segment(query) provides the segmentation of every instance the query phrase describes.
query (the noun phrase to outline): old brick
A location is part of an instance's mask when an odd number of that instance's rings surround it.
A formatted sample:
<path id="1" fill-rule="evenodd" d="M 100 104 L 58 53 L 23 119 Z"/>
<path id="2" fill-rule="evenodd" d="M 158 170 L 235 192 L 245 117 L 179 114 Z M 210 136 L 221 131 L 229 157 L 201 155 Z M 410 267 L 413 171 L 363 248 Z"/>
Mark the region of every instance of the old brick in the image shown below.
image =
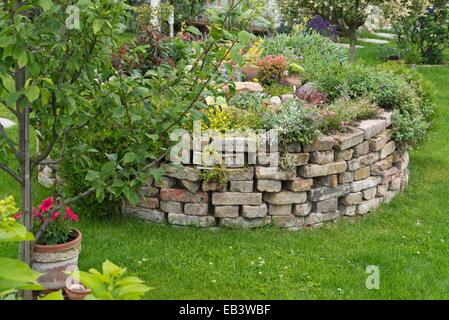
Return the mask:
<path id="1" fill-rule="evenodd" d="M 336 144 L 335 149 L 339 151 L 345 150 L 357 145 L 363 142 L 364 138 L 364 133 L 362 130 L 355 128 L 351 128 L 348 132 L 345 133 L 341 133 L 335 136 Z"/>
<path id="2" fill-rule="evenodd" d="M 154 182 L 155 186 L 158 188 L 171 188 L 176 184 L 177 180 L 175 178 L 165 177 L 166 176 L 162 177 L 158 180 Z"/>
<path id="3" fill-rule="evenodd" d="M 377 191 L 376 196 L 381 197 L 386 196 L 388 192 L 388 189 L 389 185 L 387 184 L 379 184 L 377 187 Z"/>
<path id="4" fill-rule="evenodd" d="M 357 192 L 371 188 L 376 186 L 381 183 L 381 178 L 379 177 L 370 177 L 368 178 L 363 180 L 357 181 L 351 183 L 351 192 Z"/>
<path id="5" fill-rule="evenodd" d="M 370 172 L 371 170 L 370 166 L 368 166 L 355 170 L 354 175 L 354 180 L 356 180 L 356 181 L 364 179 L 370 176 Z"/>
<path id="6" fill-rule="evenodd" d="M 132 215 L 140 219 L 149 221 L 155 223 L 164 223 L 167 221 L 167 217 L 166 213 L 160 210 L 156 209 L 150 209 L 140 208 L 138 207 L 134 208 L 126 205 L 125 209 L 125 213 L 128 214 Z"/>
<path id="7" fill-rule="evenodd" d="M 240 217 L 234 218 L 221 218 L 220 221 L 220 226 L 232 228 L 244 228 L 242 229 L 259 228 L 264 227 L 272 223 L 272 218 L 271 216 L 267 216 L 262 218 L 256 218 L 250 219 L 242 217 L 238 216 Z"/>
<path id="8" fill-rule="evenodd" d="M 194 182 L 187 180 L 181 180 L 181 184 L 188 190 L 193 193 L 197 192 L 198 191 L 200 187 L 200 183 L 198 182 Z"/>
<path id="9" fill-rule="evenodd" d="M 310 158 L 310 154 L 308 153 L 290 153 L 290 155 L 294 157 L 294 164 L 295 166 L 299 166 L 307 164 Z"/>
<path id="10" fill-rule="evenodd" d="M 243 217 L 252 219 L 255 218 L 261 218 L 267 216 L 268 208 L 267 210 L 267 206 L 264 202 L 262 205 L 258 206 L 245 206 L 247 205 L 242 206 L 242 215 Z"/>
<path id="11" fill-rule="evenodd" d="M 214 213 L 215 217 L 224 218 L 234 218 L 239 216 L 239 206 L 215 206 L 214 211 Z"/>
<path id="12" fill-rule="evenodd" d="M 212 195 L 212 204 L 215 205 L 253 205 L 257 206 L 262 204 L 262 193 L 246 193 L 228 192 L 220 193 L 214 192 Z"/>
<path id="13" fill-rule="evenodd" d="M 187 180 L 195 182 L 200 180 L 200 170 L 195 168 L 186 166 L 170 164 L 166 164 L 161 167 L 164 169 L 165 173 L 164 173 L 166 176 L 182 180 Z"/>
<path id="14" fill-rule="evenodd" d="M 309 191 L 312 187 L 313 183 L 313 179 L 309 179 L 297 178 L 296 179 L 291 181 L 287 181 L 286 185 L 288 190 L 296 192 L 302 192 Z"/>
<path id="15" fill-rule="evenodd" d="M 184 213 L 187 215 L 194 215 L 203 216 L 208 215 L 209 207 L 209 205 L 205 203 L 186 203 L 184 207 Z"/>
<path id="16" fill-rule="evenodd" d="M 308 226 L 313 226 L 321 224 L 323 221 L 323 214 L 321 213 L 312 212 L 307 216 L 305 218 L 305 224 Z"/>
<path id="17" fill-rule="evenodd" d="M 179 214 L 173 213 L 169 213 L 168 216 L 168 221 L 170 224 L 184 226 L 210 227 L 216 226 L 216 220 L 214 217 L 210 216 L 198 216 Z"/>
<path id="18" fill-rule="evenodd" d="M 363 195 L 363 198 L 366 200 L 370 200 L 376 197 L 377 191 L 377 187 L 373 187 L 362 191 Z"/>
<path id="19" fill-rule="evenodd" d="M 379 151 L 383 148 L 384 148 L 387 143 L 391 140 L 391 133 L 388 131 L 385 132 L 369 140 L 370 147 L 370 151 L 375 152 Z"/>
<path id="20" fill-rule="evenodd" d="M 379 160 L 379 153 L 377 152 L 375 153 L 370 153 L 366 155 L 356 158 L 353 159 L 347 162 L 348 166 L 349 171 L 354 171 L 361 168 L 372 164 Z"/>
<path id="21" fill-rule="evenodd" d="M 388 183 L 394 179 L 400 176 L 400 170 L 395 167 L 393 167 L 389 169 L 384 171 L 381 177 L 382 179 L 381 183 L 383 184 L 387 184 Z"/>
<path id="22" fill-rule="evenodd" d="M 334 161 L 334 151 L 332 150 L 328 150 L 330 151 L 315 151 L 311 153 L 310 160 L 313 164 L 328 164 Z"/>
<path id="23" fill-rule="evenodd" d="M 314 189 L 311 190 L 309 194 L 309 200 L 312 201 L 321 201 L 326 200 L 332 198 L 336 198 L 341 197 L 347 195 L 350 191 L 350 186 L 347 184 L 343 185 L 338 185 L 337 187 L 333 188 L 329 187 L 325 187 Z"/>
<path id="24" fill-rule="evenodd" d="M 305 202 L 307 203 L 293 205 L 293 214 L 297 216 L 307 216 L 312 210 L 312 203 L 310 202 Z"/>
<path id="25" fill-rule="evenodd" d="M 393 112 L 389 111 L 384 111 L 382 115 L 380 117 L 386 121 L 386 126 L 389 127 L 392 123 L 392 118 Z"/>
<path id="26" fill-rule="evenodd" d="M 346 150 L 340 151 L 335 151 L 335 155 L 334 159 L 336 162 L 341 161 L 347 161 L 353 158 L 354 149 L 347 149 Z"/>
<path id="27" fill-rule="evenodd" d="M 261 192 L 277 192 L 281 191 L 282 187 L 282 183 L 281 181 L 271 180 L 259 179 L 261 180 L 257 180 L 257 190 Z"/>
<path id="28" fill-rule="evenodd" d="M 276 216 L 272 217 L 272 223 L 276 226 L 281 228 L 292 229 L 296 230 L 305 226 L 305 218 L 303 217 L 299 217 L 291 215 L 287 216 Z"/>
<path id="29" fill-rule="evenodd" d="M 159 195 L 159 189 L 155 187 L 146 185 L 147 186 L 140 187 L 138 193 L 144 197 L 155 197 Z"/>
<path id="30" fill-rule="evenodd" d="M 275 180 L 294 180 L 296 177 L 296 170 L 295 168 L 284 170 L 280 168 L 276 167 L 258 167 L 260 166 L 256 167 L 256 178 L 258 179 Z"/>
<path id="31" fill-rule="evenodd" d="M 140 199 L 137 205 L 139 207 L 141 207 L 151 209 L 155 209 L 159 208 L 159 199 L 156 197 L 144 197 Z"/>
<path id="32" fill-rule="evenodd" d="M 304 146 L 304 152 L 323 151 L 325 151 L 332 150 L 335 144 L 335 140 L 333 137 L 329 136 L 322 136 L 312 143 Z"/>
<path id="33" fill-rule="evenodd" d="M 307 193 L 303 192 L 299 192 L 283 191 L 284 192 L 272 193 L 265 193 L 263 197 L 264 201 L 269 203 L 272 204 L 278 205 L 293 204 L 298 204 L 303 203 L 307 201 Z"/>
<path id="34" fill-rule="evenodd" d="M 299 171 L 301 176 L 305 178 L 311 178 L 315 177 L 332 175 L 340 173 L 345 172 L 347 168 L 347 163 L 344 161 L 340 162 L 338 162 L 322 165 L 317 165 L 315 164 L 302 166 Z"/>
<path id="35" fill-rule="evenodd" d="M 359 192 L 355 193 L 350 193 L 346 196 L 341 198 L 340 201 L 341 204 L 348 206 L 356 205 L 361 203 L 363 199 L 363 195 L 362 192 Z"/>
<path id="36" fill-rule="evenodd" d="M 183 202 L 198 203 L 202 202 L 203 203 L 207 203 L 209 198 L 207 193 L 203 192 L 192 193 L 184 189 L 161 189 L 160 193 L 160 197 L 162 201 L 170 201 Z"/>
<path id="37" fill-rule="evenodd" d="M 365 120 L 360 123 L 358 127 L 360 130 L 364 131 L 365 137 L 365 139 L 368 139 L 377 135 L 385 131 L 387 127 L 387 122 L 384 120 L 377 119 L 373 120 Z"/>
<path id="38" fill-rule="evenodd" d="M 390 141 L 380 152 L 380 159 L 383 159 L 392 154 L 396 149 L 396 145 L 394 141 Z"/>
<path id="39" fill-rule="evenodd" d="M 314 203 L 314 212 L 318 212 L 322 213 L 333 212 L 337 210 L 338 206 L 338 198 L 337 198 L 326 199 L 328 200 L 319 201 Z"/>
<path id="40" fill-rule="evenodd" d="M 356 205 L 341 205 L 343 204 L 339 205 L 338 210 L 340 213 L 341 214 L 345 216 L 354 216 L 356 215 L 357 207 Z"/>
<path id="41" fill-rule="evenodd" d="M 297 142 L 293 142 L 295 143 L 285 144 L 283 144 L 279 145 L 279 150 L 280 152 L 299 153 L 303 150 L 302 149 L 301 143 Z"/>
<path id="42" fill-rule="evenodd" d="M 231 181 L 230 184 L 230 191 L 233 192 L 239 192 L 246 193 L 253 192 L 254 183 L 252 179 L 251 181 Z"/>
<path id="43" fill-rule="evenodd" d="M 248 181 L 253 179 L 254 175 L 254 168 L 252 167 L 246 167 L 244 168 L 230 168 L 226 169 L 226 174 L 228 182 L 229 181 Z"/>
<path id="44" fill-rule="evenodd" d="M 391 168 L 393 164 L 393 158 L 394 157 L 390 156 L 386 158 L 373 164 L 371 167 L 371 174 L 374 175 L 383 175 L 385 171 Z"/>
<path id="45" fill-rule="evenodd" d="M 400 177 L 396 177 L 398 178 L 395 178 L 390 182 L 389 186 L 389 190 L 399 190 L 401 186 L 401 182 L 402 182 Z"/>
<path id="46" fill-rule="evenodd" d="M 216 190 L 220 189 L 219 184 L 216 182 L 203 182 L 202 185 L 202 190 L 206 192 L 209 191 L 218 191 Z"/>
<path id="47" fill-rule="evenodd" d="M 160 209 L 168 213 L 183 213 L 183 211 L 182 204 L 178 202 L 172 201 L 161 201 L 160 205 Z"/>
<path id="48" fill-rule="evenodd" d="M 338 175 L 338 182 L 341 184 L 345 184 L 354 181 L 354 172 L 345 172 Z"/>
<path id="49" fill-rule="evenodd" d="M 332 175 L 330 176 L 318 177 L 314 179 L 314 185 L 313 183 L 314 188 L 325 186 L 328 187 L 336 187 L 338 184 L 338 175 Z"/>
<path id="50" fill-rule="evenodd" d="M 381 202 L 381 198 L 373 198 L 373 199 L 362 202 L 361 204 L 357 206 L 357 214 L 364 215 L 372 210 L 377 208 L 380 206 Z"/>
<path id="51" fill-rule="evenodd" d="M 278 216 L 291 215 L 292 213 L 292 204 L 278 205 L 269 204 L 268 207 L 268 213 L 273 216 Z"/>
<path id="52" fill-rule="evenodd" d="M 370 150 L 369 146 L 369 142 L 368 141 L 364 141 L 364 142 L 358 145 L 353 148 L 354 149 L 354 153 L 353 156 L 355 157 L 359 157 L 368 154 Z"/>

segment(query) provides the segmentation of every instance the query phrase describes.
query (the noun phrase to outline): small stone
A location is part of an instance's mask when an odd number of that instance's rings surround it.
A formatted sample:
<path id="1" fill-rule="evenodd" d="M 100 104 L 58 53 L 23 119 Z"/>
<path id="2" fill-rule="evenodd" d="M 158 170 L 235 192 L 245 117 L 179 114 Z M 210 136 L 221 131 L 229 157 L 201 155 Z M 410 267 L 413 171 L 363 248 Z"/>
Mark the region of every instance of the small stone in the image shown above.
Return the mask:
<path id="1" fill-rule="evenodd" d="M 281 181 L 271 180 L 260 179 L 258 180 L 257 181 L 257 190 L 261 192 L 280 192 L 282 189 L 282 185 Z"/>
<path id="2" fill-rule="evenodd" d="M 299 172 L 302 177 L 307 178 L 311 178 L 315 177 L 332 175 L 340 173 L 345 172 L 347 168 L 347 163 L 344 161 L 340 162 L 338 162 L 322 165 L 313 164 L 311 165 L 306 165 L 300 168 Z"/>
<path id="3" fill-rule="evenodd" d="M 158 180 L 154 182 L 155 187 L 160 188 L 171 188 L 176 184 L 177 180 L 173 178 L 167 177 L 163 176 L 165 177 L 162 177 Z"/>
<path id="4" fill-rule="evenodd" d="M 350 128 L 349 132 L 345 133 L 341 133 L 335 136 L 336 144 L 335 148 L 338 151 L 346 150 L 363 142 L 364 138 L 364 132 L 359 129 L 355 128 Z"/>
<path id="5" fill-rule="evenodd" d="M 312 210 L 312 203 L 310 202 L 305 202 L 307 203 L 293 205 L 293 214 L 297 216 L 307 216 Z"/>
<path id="6" fill-rule="evenodd" d="M 168 216 L 168 221 L 170 224 L 184 226 L 210 227 L 216 226 L 216 220 L 214 217 L 210 216 L 198 216 L 179 214 L 173 213 L 169 213 Z"/>
<path id="7" fill-rule="evenodd" d="M 323 187 L 321 186 L 330 187 L 336 187 L 338 184 L 338 175 L 330 175 L 332 176 L 319 177 L 315 178 L 314 181 L 314 187 Z"/>
<path id="8" fill-rule="evenodd" d="M 312 226 L 320 224 L 323 222 L 323 214 L 321 213 L 312 212 L 306 217 L 305 218 L 305 224 L 308 226 Z"/>
<path id="9" fill-rule="evenodd" d="M 215 205 L 252 205 L 257 206 L 262 204 L 262 193 L 246 193 L 228 192 L 220 193 L 214 192 L 212 195 L 212 204 Z"/>
<path id="10" fill-rule="evenodd" d="M 332 198 L 323 201 L 319 201 L 314 203 L 314 211 L 317 212 L 324 213 L 337 211 L 338 207 L 338 198 Z"/>
<path id="11" fill-rule="evenodd" d="M 240 217 L 234 218 L 221 218 L 220 221 L 220 226 L 232 228 L 244 228 L 242 229 L 259 228 L 264 227 L 272 223 L 272 218 L 271 216 L 267 216 L 262 218 L 256 218 L 250 219 L 242 217 L 238 216 Z"/>
<path id="12" fill-rule="evenodd" d="M 375 119 L 377 120 L 365 120 L 360 123 L 358 127 L 360 129 L 365 132 L 365 139 L 368 139 L 377 135 L 385 131 L 387 127 L 387 122 L 384 120 Z"/>
<path id="13" fill-rule="evenodd" d="M 299 166 L 307 164 L 310 158 L 310 154 L 308 153 L 290 153 L 290 155 L 293 155 L 294 159 L 294 164 L 295 166 Z"/>
<path id="14" fill-rule="evenodd" d="M 171 201 L 161 201 L 160 208 L 163 211 L 169 213 L 183 213 L 182 203 Z"/>
<path id="15" fill-rule="evenodd" d="M 273 105 L 278 106 L 282 104 L 282 102 L 281 98 L 277 96 L 274 96 L 270 98 L 270 103 Z"/>
<path id="16" fill-rule="evenodd" d="M 354 216 L 356 215 L 357 207 L 356 205 L 339 205 L 338 210 L 340 213 L 341 214 L 345 216 Z"/>
<path id="17" fill-rule="evenodd" d="M 390 182 L 389 186 L 389 190 L 399 190 L 401 186 L 401 182 L 402 182 L 400 177 L 398 177 L 394 179 Z"/>
<path id="18" fill-rule="evenodd" d="M 322 213 L 322 222 L 326 222 L 333 221 L 339 218 L 340 217 L 340 213 L 337 211 L 333 211 L 335 212 L 330 212 Z"/>
<path id="19" fill-rule="evenodd" d="M 371 168 L 370 166 L 368 166 L 355 170 L 354 175 L 354 180 L 356 180 L 356 181 L 364 179 L 370 176 Z"/>
<path id="20" fill-rule="evenodd" d="M 394 179 L 398 177 L 400 177 L 400 170 L 395 167 L 393 167 L 389 169 L 384 171 L 381 177 L 382 178 L 381 183 L 383 184 L 387 184 Z"/>
<path id="21" fill-rule="evenodd" d="M 303 228 L 305 225 L 305 218 L 303 217 L 299 217 L 291 215 L 287 216 L 276 216 L 272 217 L 272 223 L 276 226 L 282 228 L 291 229 L 295 229 Z"/>
<path id="22" fill-rule="evenodd" d="M 188 202 L 191 203 L 207 203 L 209 198 L 207 193 L 203 192 L 192 193 L 184 189 L 161 189 L 160 193 L 160 197 L 162 201 Z"/>
<path id="23" fill-rule="evenodd" d="M 258 206 L 245 206 L 247 205 L 242 206 L 242 215 L 243 217 L 252 219 L 255 218 L 261 218 L 267 216 L 268 211 L 267 206 L 264 202 L 262 205 Z"/>
<path id="24" fill-rule="evenodd" d="M 383 159 L 387 157 L 393 153 L 396 149 L 396 145 L 394 141 L 392 141 L 388 143 L 387 144 L 380 152 L 380 159 Z"/>
<path id="25" fill-rule="evenodd" d="M 215 206 L 215 211 L 214 213 L 215 217 L 222 218 L 234 218 L 239 216 L 239 206 Z"/>
<path id="26" fill-rule="evenodd" d="M 187 215 L 193 215 L 204 216 L 208 215 L 209 207 L 209 205 L 205 203 L 186 203 L 184 207 L 184 213 Z"/>
<path id="27" fill-rule="evenodd" d="M 285 180 L 294 180 L 296 177 L 296 170 L 295 168 L 283 170 L 283 169 L 275 167 L 258 167 L 260 166 L 256 167 L 256 177 L 257 179 L 278 180 L 282 181 Z"/>
<path id="28" fill-rule="evenodd" d="M 345 184 L 354 181 L 354 172 L 345 172 L 338 175 L 338 182 L 341 184 Z"/>
<path id="29" fill-rule="evenodd" d="M 303 150 L 302 149 L 301 143 L 297 142 L 293 142 L 293 143 L 279 145 L 279 151 L 282 152 L 295 153 L 299 153 Z"/>
<path id="30" fill-rule="evenodd" d="M 197 192 L 199 190 L 200 186 L 199 182 L 194 182 L 187 180 L 181 180 L 181 184 L 188 190 L 193 193 Z"/>
<path id="31" fill-rule="evenodd" d="M 141 198 L 137 205 L 139 207 L 141 207 L 151 209 L 155 209 L 159 208 L 159 199 L 155 197 L 143 197 L 145 198 Z"/>
<path id="32" fill-rule="evenodd" d="M 372 187 L 374 188 L 368 188 L 370 189 L 363 190 L 363 198 L 366 200 L 370 200 L 376 197 L 377 191 L 377 187 Z"/>
<path id="33" fill-rule="evenodd" d="M 349 171 L 354 171 L 361 168 L 372 164 L 379 160 L 379 153 L 377 152 L 375 153 L 370 153 L 366 155 L 356 158 L 353 159 L 347 162 L 348 166 Z"/>
<path id="34" fill-rule="evenodd" d="M 359 157 L 368 154 L 370 150 L 369 146 L 369 142 L 368 141 L 364 141 L 364 142 L 358 145 L 353 148 L 354 150 L 354 157 Z"/>
<path id="35" fill-rule="evenodd" d="M 398 168 L 401 172 L 408 168 L 409 163 L 410 159 L 409 154 L 407 151 L 405 151 L 402 156 L 398 159 L 395 164 L 394 164 L 396 168 Z"/>
<path id="36" fill-rule="evenodd" d="M 292 204 L 296 204 L 305 203 L 307 200 L 307 193 L 303 192 L 299 192 L 283 191 L 284 192 L 272 193 L 265 193 L 263 197 L 264 201 L 269 203 L 272 204 L 279 205 Z"/>
<path id="37" fill-rule="evenodd" d="M 290 215 L 292 214 L 292 206 L 291 204 L 281 205 L 275 205 L 269 204 L 268 209 L 268 213 L 273 216 L 277 216 Z"/>
<path id="38" fill-rule="evenodd" d="M 144 186 L 140 187 L 138 193 L 144 197 L 154 197 L 159 195 L 159 189 L 155 187 L 146 185 L 147 186 Z"/>
<path id="39" fill-rule="evenodd" d="M 312 163 L 317 164 L 328 164 L 334 161 L 334 151 L 332 150 L 328 150 L 330 151 L 315 151 L 311 153 L 310 159 Z"/>
<path id="40" fill-rule="evenodd" d="M 156 209 L 134 208 L 128 206 L 126 207 L 125 208 L 125 213 L 128 214 L 133 215 L 140 219 L 149 221 L 155 223 L 164 223 L 167 221 L 167 217 L 166 213 L 160 210 Z"/>
<path id="41" fill-rule="evenodd" d="M 202 185 L 202 190 L 206 192 L 211 191 L 216 191 L 221 188 L 219 188 L 219 184 L 216 182 L 203 182 Z"/>
<path id="42" fill-rule="evenodd" d="M 345 149 L 347 150 L 339 151 L 335 151 L 335 158 L 334 158 L 336 162 L 341 161 L 347 161 L 352 159 L 353 157 L 354 150 L 352 149 Z"/>
<path id="43" fill-rule="evenodd" d="M 363 199 L 363 195 L 362 192 L 358 192 L 356 193 L 351 193 L 346 196 L 341 198 L 340 201 L 340 203 L 347 206 L 351 206 L 356 205 L 361 203 Z"/>
<path id="44" fill-rule="evenodd" d="M 388 189 L 389 185 L 387 184 L 381 184 L 377 186 L 377 191 L 376 196 L 381 197 L 383 197 L 387 195 L 388 191 Z"/>
<path id="45" fill-rule="evenodd" d="M 252 82 L 235 82 L 234 85 L 235 85 L 235 89 L 237 93 L 246 92 L 263 92 L 264 90 L 261 84 L 260 83 Z"/>
<path id="46" fill-rule="evenodd" d="M 248 193 L 253 192 L 254 183 L 253 180 L 249 180 L 251 181 L 231 181 L 230 184 L 230 190 L 231 192 L 235 192 Z"/>
<path id="47" fill-rule="evenodd" d="M 254 175 L 254 168 L 252 167 L 246 167 L 244 168 L 230 168 L 226 169 L 226 174 L 228 182 L 229 181 L 248 181 L 253 179 Z"/>
<path id="48" fill-rule="evenodd" d="M 378 136 L 373 138 L 369 140 L 370 147 L 370 151 L 375 152 L 379 151 L 383 148 L 384 148 L 387 143 L 391 140 L 391 133 L 387 131 Z"/>
<path id="49" fill-rule="evenodd" d="M 371 166 L 371 174 L 374 175 L 382 175 L 386 172 L 385 171 L 391 168 L 393 164 L 393 158 L 394 157 L 390 156 L 378 162 L 377 162 Z"/>
<path id="50" fill-rule="evenodd" d="M 391 126 L 392 122 L 392 118 L 393 112 L 388 111 L 384 111 L 382 115 L 381 114 L 381 118 L 385 120 L 386 121 L 386 125 L 387 127 Z"/>
<path id="51" fill-rule="evenodd" d="M 335 145 L 335 141 L 334 137 L 328 136 L 322 136 L 316 140 L 312 143 L 304 146 L 304 152 L 323 151 L 325 151 L 332 150 Z"/>
<path id="52" fill-rule="evenodd" d="M 280 96 L 282 102 L 287 102 L 287 101 L 295 99 L 295 96 L 292 94 L 283 94 L 282 96 L 281 94 L 281 98 Z"/>
<path id="53" fill-rule="evenodd" d="M 357 192 L 371 188 L 376 186 L 381 183 L 381 178 L 379 177 L 370 177 L 368 178 L 363 180 L 357 181 L 351 183 L 351 192 Z"/>
<path id="54" fill-rule="evenodd" d="M 200 180 L 200 170 L 194 168 L 180 165 L 170 164 L 166 164 L 162 166 L 162 167 L 165 172 L 164 173 L 166 176 L 182 180 L 187 180 L 195 182 Z"/>
<path id="55" fill-rule="evenodd" d="M 297 178 L 296 179 L 291 181 L 287 181 L 286 185 L 288 190 L 296 192 L 303 192 L 311 190 L 313 183 L 313 179 L 309 179 Z"/>
<path id="56" fill-rule="evenodd" d="M 373 198 L 373 199 L 362 202 L 361 204 L 357 206 L 357 214 L 364 215 L 371 211 L 371 210 L 375 209 L 379 207 L 381 203 L 381 198 Z"/>
<path id="57" fill-rule="evenodd" d="M 344 185 L 338 185 L 338 186 L 334 188 L 328 187 L 324 187 L 316 189 L 312 189 L 309 194 L 309 200 L 312 201 L 321 201 L 326 200 L 332 198 L 336 198 L 341 197 L 347 195 L 350 191 L 350 185 L 346 184 Z"/>

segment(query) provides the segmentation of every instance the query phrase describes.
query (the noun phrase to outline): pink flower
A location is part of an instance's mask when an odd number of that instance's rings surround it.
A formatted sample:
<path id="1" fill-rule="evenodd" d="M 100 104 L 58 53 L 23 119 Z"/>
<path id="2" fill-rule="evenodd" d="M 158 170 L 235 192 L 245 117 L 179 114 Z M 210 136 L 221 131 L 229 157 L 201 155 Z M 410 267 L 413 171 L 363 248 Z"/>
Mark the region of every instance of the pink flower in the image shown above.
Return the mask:
<path id="1" fill-rule="evenodd" d="M 33 217 L 37 217 L 41 218 L 43 217 L 42 212 L 33 207 L 32 212 Z"/>
<path id="2" fill-rule="evenodd" d="M 19 220 L 21 217 L 21 213 L 17 213 L 14 217 L 15 220 Z"/>
<path id="3" fill-rule="evenodd" d="M 42 201 L 43 202 L 39 205 L 39 209 L 43 212 L 46 212 L 51 209 L 51 208 L 53 205 L 53 197 L 46 199 Z"/>
<path id="4" fill-rule="evenodd" d="M 67 207 L 66 210 L 65 219 L 73 220 L 74 221 L 78 222 L 78 217 L 72 210 L 72 209 Z"/>
<path id="5" fill-rule="evenodd" d="M 58 211 L 54 213 L 50 220 L 50 221 L 54 221 L 59 215 L 60 214 Z"/>

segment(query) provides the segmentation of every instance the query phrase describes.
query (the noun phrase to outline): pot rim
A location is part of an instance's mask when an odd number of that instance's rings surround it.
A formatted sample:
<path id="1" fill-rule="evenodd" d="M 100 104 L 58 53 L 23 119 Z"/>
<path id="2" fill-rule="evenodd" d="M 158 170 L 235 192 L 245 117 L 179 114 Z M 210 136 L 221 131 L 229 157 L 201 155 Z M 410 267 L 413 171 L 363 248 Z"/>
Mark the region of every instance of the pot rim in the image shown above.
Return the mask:
<path id="1" fill-rule="evenodd" d="M 82 239 L 82 233 L 77 229 L 72 227 L 72 231 L 76 233 L 76 235 L 75 239 L 65 243 L 53 245 L 42 245 L 36 244 L 34 247 L 34 252 L 45 253 L 49 253 L 71 249 L 80 243 Z"/>
<path id="2" fill-rule="evenodd" d="M 68 292 L 79 295 L 84 295 L 84 294 L 86 295 L 92 293 L 91 289 L 86 287 L 86 289 L 82 291 L 71 289 L 70 288 L 66 286 L 65 289 Z"/>

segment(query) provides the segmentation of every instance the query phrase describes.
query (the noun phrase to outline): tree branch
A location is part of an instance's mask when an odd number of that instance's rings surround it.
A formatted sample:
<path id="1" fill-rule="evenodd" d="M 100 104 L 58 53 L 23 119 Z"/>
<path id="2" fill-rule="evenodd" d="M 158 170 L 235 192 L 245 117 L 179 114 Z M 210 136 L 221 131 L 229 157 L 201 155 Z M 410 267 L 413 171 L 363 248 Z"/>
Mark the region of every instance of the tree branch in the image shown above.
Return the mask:
<path id="1" fill-rule="evenodd" d="M 4 164 L 0 163 L 0 169 L 2 169 L 15 179 L 15 180 L 21 184 L 23 183 L 22 179 L 20 178 L 18 174 L 13 171 L 15 170 L 13 170 Z"/>

